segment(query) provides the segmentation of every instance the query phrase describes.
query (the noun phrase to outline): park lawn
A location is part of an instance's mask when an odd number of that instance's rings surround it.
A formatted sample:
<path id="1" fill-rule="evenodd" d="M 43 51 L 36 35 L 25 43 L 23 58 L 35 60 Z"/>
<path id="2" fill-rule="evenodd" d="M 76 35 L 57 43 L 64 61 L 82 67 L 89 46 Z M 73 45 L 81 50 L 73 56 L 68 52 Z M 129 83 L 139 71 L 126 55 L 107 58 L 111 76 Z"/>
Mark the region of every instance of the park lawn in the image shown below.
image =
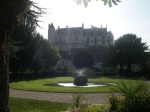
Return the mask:
<path id="1" fill-rule="evenodd" d="M 49 83 L 66 82 L 73 82 L 74 78 L 72 77 L 56 77 L 54 78 L 41 79 L 31 80 L 21 81 L 11 82 L 10 85 L 11 88 L 22 90 L 36 91 L 40 91 L 55 92 L 60 92 L 64 93 L 62 92 L 68 93 L 77 91 L 76 90 L 76 88 L 77 88 L 79 92 L 80 91 L 87 93 L 95 93 L 106 92 L 110 93 L 108 92 L 113 92 L 112 89 L 116 89 L 116 86 L 111 86 L 95 87 L 86 88 L 80 87 L 62 87 L 53 85 L 50 86 L 42 85 L 44 83 Z M 88 82 L 101 82 L 114 83 L 118 85 L 121 85 L 121 81 L 125 82 L 125 83 L 130 85 L 130 84 L 134 83 L 135 80 L 128 79 L 121 77 L 100 77 L 98 78 L 90 78 L 89 77 Z"/>
<path id="2" fill-rule="evenodd" d="M 15 98 L 11 97 L 10 100 L 10 112 L 58 112 L 66 110 L 70 105 L 66 103 L 54 102 L 47 101 L 35 100 L 27 99 L 19 98 Z"/>

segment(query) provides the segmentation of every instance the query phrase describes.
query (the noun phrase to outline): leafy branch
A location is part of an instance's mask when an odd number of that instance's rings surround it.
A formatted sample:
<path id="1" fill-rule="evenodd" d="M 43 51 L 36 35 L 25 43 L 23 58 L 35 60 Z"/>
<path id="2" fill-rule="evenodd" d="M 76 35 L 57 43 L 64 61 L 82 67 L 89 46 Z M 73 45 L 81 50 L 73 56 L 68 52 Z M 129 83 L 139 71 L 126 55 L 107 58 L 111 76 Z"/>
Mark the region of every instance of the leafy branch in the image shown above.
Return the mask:
<path id="1" fill-rule="evenodd" d="M 119 0 L 100 0 L 103 1 L 105 6 L 108 5 L 110 6 L 108 7 L 112 7 L 112 4 L 117 5 L 118 5 L 118 3 L 122 1 Z M 91 2 L 91 0 L 74 0 L 78 5 L 82 3 L 83 1 L 84 6 L 87 7 L 88 6 L 88 2 Z M 99 0 L 95 0 L 97 1 Z"/>

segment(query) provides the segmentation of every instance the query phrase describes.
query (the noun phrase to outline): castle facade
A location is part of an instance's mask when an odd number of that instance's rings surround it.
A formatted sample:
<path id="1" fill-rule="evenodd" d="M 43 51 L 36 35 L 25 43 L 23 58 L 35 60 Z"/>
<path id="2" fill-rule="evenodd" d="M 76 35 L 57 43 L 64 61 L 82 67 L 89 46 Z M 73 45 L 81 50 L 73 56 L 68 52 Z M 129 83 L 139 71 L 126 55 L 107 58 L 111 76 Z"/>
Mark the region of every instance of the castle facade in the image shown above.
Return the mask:
<path id="1" fill-rule="evenodd" d="M 102 28 L 102 25 L 100 28 L 92 26 L 91 24 L 91 28 L 84 28 L 84 24 L 83 23 L 81 27 L 73 27 L 69 28 L 67 25 L 66 28 L 60 28 L 58 25 L 58 29 L 55 29 L 54 25 L 51 22 L 48 27 L 48 39 L 50 43 L 56 47 L 61 51 L 68 51 L 68 52 L 72 50 L 73 49 L 78 49 L 91 48 L 95 48 L 97 49 L 103 47 L 110 47 L 108 46 L 113 45 L 114 39 L 114 38 L 111 32 L 109 31 L 107 31 L 107 26 L 104 28 Z"/>

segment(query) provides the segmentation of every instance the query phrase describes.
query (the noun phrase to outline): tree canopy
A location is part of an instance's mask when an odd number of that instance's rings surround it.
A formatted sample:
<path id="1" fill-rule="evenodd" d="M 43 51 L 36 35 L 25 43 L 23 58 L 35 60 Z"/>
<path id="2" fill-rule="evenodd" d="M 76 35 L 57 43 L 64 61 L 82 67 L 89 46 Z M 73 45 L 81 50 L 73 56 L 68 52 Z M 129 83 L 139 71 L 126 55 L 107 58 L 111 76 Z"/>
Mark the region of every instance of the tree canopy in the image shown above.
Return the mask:
<path id="1" fill-rule="evenodd" d="M 22 75 L 24 71 L 24 68 L 32 70 L 35 70 L 36 72 L 50 69 L 51 67 L 56 65 L 56 63 L 60 60 L 60 56 L 58 52 L 58 50 L 51 46 L 49 42 L 45 39 L 44 39 L 42 35 L 40 35 L 36 30 L 37 25 L 38 27 L 38 20 L 37 20 L 40 15 L 40 14 L 44 13 L 40 8 L 34 5 L 34 3 L 30 3 L 27 7 L 31 8 L 32 5 L 38 9 L 38 11 L 42 11 L 41 12 L 37 12 L 29 10 L 28 12 L 24 13 L 21 17 L 21 21 L 20 25 L 16 27 L 11 37 L 12 41 L 13 48 L 16 48 L 14 50 L 16 51 L 12 53 L 16 56 L 10 58 L 10 69 L 11 69 L 13 73 L 17 73 L 18 70 L 21 70 Z M 19 49 L 20 50 L 16 50 L 18 47 Z M 13 50 L 12 48 L 12 52 Z"/>
<path id="2" fill-rule="evenodd" d="M 95 61 L 95 59 L 92 53 L 86 50 L 81 50 L 79 51 L 74 55 L 73 60 L 73 64 L 76 66 L 74 67 L 81 69 L 79 68 L 84 68 L 85 67 L 90 68 L 94 65 Z"/>
<path id="3" fill-rule="evenodd" d="M 115 41 L 114 46 L 111 47 L 109 56 L 111 64 L 118 65 L 119 63 L 120 67 L 120 71 L 122 71 L 123 67 L 123 66 L 127 66 L 127 70 L 130 71 L 131 71 L 131 68 L 132 64 L 140 64 L 140 60 L 146 56 L 147 56 L 146 50 L 148 50 L 148 45 L 147 47 L 146 43 L 142 42 L 142 39 L 137 37 L 135 34 L 126 34 L 122 36 Z"/>

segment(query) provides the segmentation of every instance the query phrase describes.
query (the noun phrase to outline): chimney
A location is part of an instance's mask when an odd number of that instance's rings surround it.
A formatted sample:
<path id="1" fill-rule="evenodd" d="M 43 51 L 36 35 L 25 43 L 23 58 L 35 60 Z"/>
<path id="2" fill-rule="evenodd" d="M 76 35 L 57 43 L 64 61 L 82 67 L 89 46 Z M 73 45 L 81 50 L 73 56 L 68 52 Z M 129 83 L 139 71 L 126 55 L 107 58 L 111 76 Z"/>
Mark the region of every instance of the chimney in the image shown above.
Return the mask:
<path id="1" fill-rule="evenodd" d="M 91 28 L 93 28 L 93 25 L 91 25 Z"/>
<path id="2" fill-rule="evenodd" d="M 68 28 L 68 25 L 66 25 L 66 28 Z"/>
<path id="3" fill-rule="evenodd" d="M 48 26 L 48 29 L 50 29 L 50 23 Z"/>
<path id="4" fill-rule="evenodd" d="M 58 30 L 60 27 L 61 26 L 58 26 Z"/>

